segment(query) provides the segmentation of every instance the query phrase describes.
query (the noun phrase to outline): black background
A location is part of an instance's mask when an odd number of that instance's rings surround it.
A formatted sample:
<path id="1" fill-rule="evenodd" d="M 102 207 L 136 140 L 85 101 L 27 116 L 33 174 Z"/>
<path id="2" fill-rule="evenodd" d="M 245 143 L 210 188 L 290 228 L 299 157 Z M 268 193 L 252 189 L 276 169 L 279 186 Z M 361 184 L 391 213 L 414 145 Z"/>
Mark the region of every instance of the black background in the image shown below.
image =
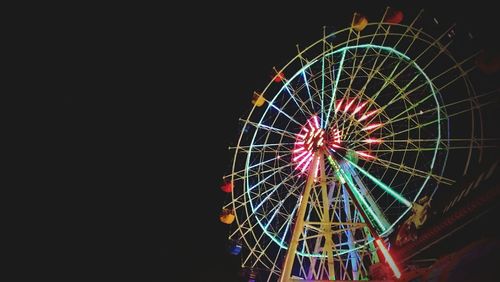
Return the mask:
<path id="1" fill-rule="evenodd" d="M 151 281 L 238 281 L 239 259 L 228 254 L 225 249 L 228 227 L 218 221 L 219 210 L 227 198 L 219 189 L 222 175 L 229 172 L 231 160 L 227 147 L 237 141 L 239 130 L 238 118 L 250 111 L 252 91 L 262 89 L 269 81 L 273 66 L 281 67 L 296 54 L 296 44 L 305 47 L 322 36 L 322 27 L 326 26 L 331 31 L 347 26 L 355 10 L 364 14 L 370 19 L 379 19 L 388 3 L 359 0 L 350 5 L 339 1 L 293 2 L 269 3 L 190 4 L 152 7 L 140 6 L 93 7 L 67 31 L 72 35 L 68 60 L 77 68 L 64 99 L 66 129 L 70 140 L 76 142 L 68 157 L 80 164 L 70 169 L 80 206 L 72 207 L 77 210 L 74 249 L 74 254 L 81 259 L 73 264 L 77 267 L 67 279 Z M 476 45 L 492 49 L 498 48 L 498 25 L 494 5 L 467 1 L 436 4 L 414 1 L 389 3 L 390 7 L 400 8 L 409 15 L 423 8 L 427 17 L 437 16 L 443 27 L 456 21 L 477 36 Z"/>

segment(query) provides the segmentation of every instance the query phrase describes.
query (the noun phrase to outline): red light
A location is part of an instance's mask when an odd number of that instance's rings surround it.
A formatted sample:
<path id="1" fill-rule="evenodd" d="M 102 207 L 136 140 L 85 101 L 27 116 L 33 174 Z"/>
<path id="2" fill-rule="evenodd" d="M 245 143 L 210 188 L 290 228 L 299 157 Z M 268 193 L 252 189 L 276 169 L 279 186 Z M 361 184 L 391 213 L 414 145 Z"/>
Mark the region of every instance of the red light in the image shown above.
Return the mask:
<path id="1" fill-rule="evenodd" d="M 367 103 L 368 102 L 366 102 L 362 103 L 363 104 L 357 106 L 353 112 L 352 114 L 354 115 L 355 114 L 359 112 Z"/>
<path id="2" fill-rule="evenodd" d="M 344 112 L 348 112 L 349 109 L 354 102 L 354 98 L 352 101 L 351 99 L 351 102 L 347 104 L 344 110 Z"/>
<path id="3" fill-rule="evenodd" d="M 325 141 L 324 136 L 324 131 L 320 128 L 319 119 L 316 115 L 309 118 L 298 134 L 296 134 L 296 141 L 293 148 L 292 153 L 292 161 L 296 163 L 295 168 L 301 172 L 305 172 L 309 167 L 314 155 L 314 152 L 321 147 L 324 146 Z"/>
<path id="4" fill-rule="evenodd" d="M 282 72 L 278 72 L 274 78 L 273 81 L 276 82 L 280 82 L 284 80 L 285 78 L 284 74 Z"/>
<path id="5" fill-rule="evenodd" d="M 378 123 L 373 124 L 369 125 L 362 129 L 365 131 L 367 131 L 375 129 L 383 125 L 384 124 Z"/>
<path id="6" fill-rule="evenodd" d="M 383 254 L 386 261 L 392 270 L 394 274 L 395 277 L 399 279 L 401 276 L 401 274 L 398 268 L 393 259 L 390 255 L 388 251 L 381 240 L 380 239 L 376 239 L 375 241 L 382 253 Z"/>
<path id="7" fill-rule="evenodd" d="M 361 157 L 367 159 L 374 159 L 375 157 L 367 153 L 360 151 L 356 151 L 357 154 Z"/>
<path id="8" fill-rule="evenodd" d="M 220 187 L 221 189 L 221 190 L 227 193 L 228 193 L 232 192 L 233 188 L 233 184 L 230 182 L 224 184 Z"/>
<path id="9" fill-rule="evenodd" d="M 366 143 L 371 144 L 378 144 L 382 143 L 382 140 L 373 138 L 369 138 L 363 141 Z"/>
<path id="10" fill-rule="evenodd" d="M 335 113 L 340 109 L 343 102 L 343 100 L 342 98 L 339 102 L 338 101 L 335 109 Z"/>
<path id="11" fill-rule="evenodd" d="M 357 121 L 361 121 L 366 119 L 371 116 L 377 112 L 377 110 L 373 110 L 373 111 L 367 113 L 362 115 L 362 117 Z"/>

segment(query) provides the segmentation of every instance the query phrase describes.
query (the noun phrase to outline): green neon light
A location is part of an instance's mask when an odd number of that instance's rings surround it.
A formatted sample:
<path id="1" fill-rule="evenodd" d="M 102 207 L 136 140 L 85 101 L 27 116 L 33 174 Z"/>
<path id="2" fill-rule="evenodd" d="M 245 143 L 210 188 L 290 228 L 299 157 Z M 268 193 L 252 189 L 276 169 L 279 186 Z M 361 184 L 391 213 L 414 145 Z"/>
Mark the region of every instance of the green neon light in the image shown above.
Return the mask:
<path id="1" fill-rule="evenodd" d="M 347 182 L 351 189 L 350 189 L 353 193 L 356 198 L 360 203 L 361 207 L 366 213 L 377 228 L 380 233 L 385 232 L 385 227 L 375 213 L 371 208 L 364 198 L 356 188 L 356 186 L 353 182 L 349 174 L 340 168 L 332 158 L 331 156 L 327 156 L 327 158 L 330 163 L 342 176 Z"/>
<path id="2" fill-rule="evenodd" d="M 346 158 L 345 158 L 348 162 L 359 170 L 362 174 L 366 176 L 378 186 L 385 190 L 387 193 L 394 197 L 394 198 L 408 207 L 412 207 L 412 203 L 407 200 L 406 199 L 391 188 L 369 173 L 357 165 L 353 162 Z"/>

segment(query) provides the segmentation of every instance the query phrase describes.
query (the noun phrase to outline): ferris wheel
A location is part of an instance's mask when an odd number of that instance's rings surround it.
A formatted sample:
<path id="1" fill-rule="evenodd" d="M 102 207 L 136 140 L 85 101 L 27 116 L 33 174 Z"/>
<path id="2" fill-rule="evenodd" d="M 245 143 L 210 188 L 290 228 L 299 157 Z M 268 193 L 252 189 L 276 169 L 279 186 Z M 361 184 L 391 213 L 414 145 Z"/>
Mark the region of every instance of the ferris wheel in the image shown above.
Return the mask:
<path id="1" fill-rule="evenodd" d="M 229 237 L 233 254 L 241 255 L 243 267 L 251 270 L 252 276 L 264 281 L 290 281 L 294 279 L 327 280 L 359 280 L 368 278 L 371 264 L 387 263 L 396 279 L 402 274 L 397 262 L 391 257 L 387 238 L 405 218 L 412 214 L 423 215 L 436 190 L 453 185 L 457 178 L 481 160 L 484 151 L 493 146 L 484 135 L 480 108 L 487 104 L 492 91 L 479 94 L 469 75 L 477 68 L 476 59 L 478 52 L 459 58 L 452 57 L 449 47 L 456 36 L 454 26 L 443 28 L 440 35 L 431 35 L 421 28 L 423 17 L 421 11 L 415 18 L 403 20 L 402 12 L 387 8 L 378 22 L 370 22 L 360 14 L 355 14 L 349 26 L 330 34 L 324 33 L 322 38 L 306 48 L 298 50 L 298 55 L 280 69 L 275 69 L 275 74 L 264 90 L 254 93 L 251 112 L 242 121 L 243 127 L 236 146 L 230 148 L 234 153 L 231 172 L 224 177 L 223 190 L 231 194 L 231 199 L 223 208 L 220 220 L 232 226 Z"/>

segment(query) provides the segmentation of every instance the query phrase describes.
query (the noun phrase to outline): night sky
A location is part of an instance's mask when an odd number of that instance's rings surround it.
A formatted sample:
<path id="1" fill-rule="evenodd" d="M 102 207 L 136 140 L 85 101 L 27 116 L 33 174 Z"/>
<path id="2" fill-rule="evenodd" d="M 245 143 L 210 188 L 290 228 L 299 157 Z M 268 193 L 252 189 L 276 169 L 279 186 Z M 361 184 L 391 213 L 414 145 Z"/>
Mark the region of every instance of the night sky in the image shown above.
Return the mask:
<path id="1" fill-rule="evenodd" d="M 81 63 L 93 69 L 84 74 L 85 81 L 97 83 L 83 83 L 65 96 L 66 114 L 76 123 L 95 133 L 94 138 L 74 131 L 72 136 L 104 149 L 105 153 L 97 155 L 90 173 L 109 178 L 106 182 L 92 183 L 93 187 L 101 187 L 89 198 L 97 198 L 104 211 L 95 216 L 99 224 L 88 223 L 92 227 L 81 232 L 91 239 L 82 244 L 84 253 L 92 253 L 88 268 L 106 270 L 106 276 L 89 276 L 93 281 L 127 279 L 134 281 L 238 281 L 240 259 L 227 253 L 225 247 L 229 228 L 218 220 L 221 206 L 229 199 L 219 188 L 222 176 L 230 171 L 231 157 L 227 147 L 236 143 L 239 132 L 238 118 L 245 116 L 251 108 L 252 93 L 262 89 L 269 81 L 273 66 L 281 67 L 296 55 L 296 44 L 304 48 L 321 37 L 323 25 L 330 31 L 347 26 L 355 10 L 371 18 L 380 19 L 386 5 L 363 4 L 359 1 L 352 5 L 325 4 L 318 2 L 309 2 L 257 5 L 234 3 L 227 5 L 197 5 L 182 8 L 130 7 L 99 13 L 88 21 L 99 18 L 99 24 L 80 24 L 74 32 L 79 39 L 76 43 L 83 52 L 78 55 Z M 470 6 L 477 1 L 460 4 L 457 0 L 449 7 L 418 6 L 419 1 L 414 1 L 415 6 L 392 4 L 394 8 L 401 8 L 407 15 L 416 13 L 421 8 L 445 23 L 455 20 L 469 28 L 487 48 L 497 48 L 490 42 L 499 37 L 494 9 L 487 6 Z M 172 19 L 173 15 L 180 16 L 180 20 Z"/>

